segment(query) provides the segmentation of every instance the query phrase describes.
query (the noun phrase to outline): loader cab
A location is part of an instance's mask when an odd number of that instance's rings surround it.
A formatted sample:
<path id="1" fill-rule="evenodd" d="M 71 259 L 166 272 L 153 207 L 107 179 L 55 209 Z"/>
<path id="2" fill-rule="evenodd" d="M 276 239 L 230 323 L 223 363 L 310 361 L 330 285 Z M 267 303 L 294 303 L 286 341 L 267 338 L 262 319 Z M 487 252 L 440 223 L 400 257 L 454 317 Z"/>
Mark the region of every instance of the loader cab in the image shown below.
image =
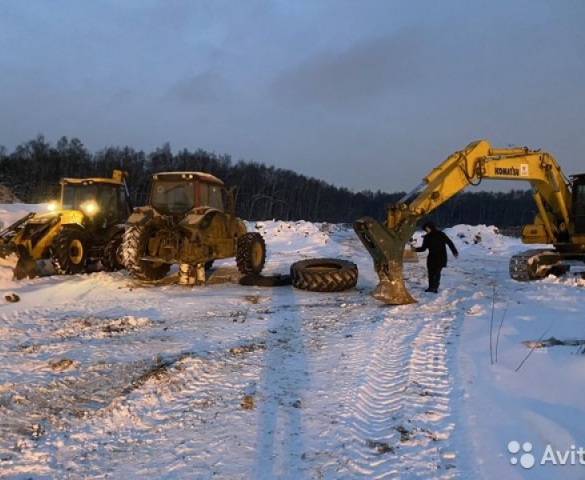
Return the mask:
<path id="1" fill-rule="evenodd" d="M 114 182 L 108 182 L 92 180 L 65 179 L 62 181 L 61 210 L 75 210 L 82 211 L 91 222 L 104 228 L 117 224 L 123 224 L 130 214 L 129 205 L 124 186 Z"/>
<path id="2" fill-rule="evenodd" d="M 210 208 L 224 212 L 224 204 L 222 193 L 225 189 L 222 181 L 211 175 L 200 172 L 165 172 L 152 175 L 150 198 L 150 205 L 164 215 L 184 215 L 194 209 L 205 209 Z"/>
<path id="3" fill-rule="evenodd" d="M 571 176 L 573 186 L 572 191 L 572 200 L 573 204 L 572 207 L 574 226 L 574 233 L 577 235 L 581 235 L 585 234 L 585 173 L 581 174 Z"/>

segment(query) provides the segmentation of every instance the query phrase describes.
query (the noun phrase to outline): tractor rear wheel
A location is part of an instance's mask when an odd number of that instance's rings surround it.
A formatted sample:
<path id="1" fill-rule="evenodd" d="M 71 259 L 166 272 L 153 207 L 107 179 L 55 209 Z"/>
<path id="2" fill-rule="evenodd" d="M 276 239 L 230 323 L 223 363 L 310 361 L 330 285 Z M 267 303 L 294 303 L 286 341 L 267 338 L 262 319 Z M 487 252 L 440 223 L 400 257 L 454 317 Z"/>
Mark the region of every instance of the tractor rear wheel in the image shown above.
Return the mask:
<path id="1" fill-rule="evenodd" d="M 82 273 L 85 271 L 88 253 L 87 245 L 88 241 L 86 233 L 81 228 L 71 227 L 64 227 L 54 238 L 51 246 L 53 267 L 58 274 L 68 275 Z"/>
<path id="2" fill-rule="evenodd" d="M 296 288 L 309 291 L 320 292 L 336 292 L 346 290 L 355 287 L 358 277 L 358 270 L 357 265 L 351 262 L 332 258 L 321 258 L 298 261 L 292 264 L 290 269 L 292 280 L 292 285 Z"/>
<path id="3" fill-rule="evenodd" d="M 262 236 L 257 231 L 245 234 L 238 239 L 236 257 L 236 261 L 238 269 L 242 274 L 259 274 L 262 270 L 264 266 L 266 257 L 266 245 Z"/>
<path id="4" fill-rule="evenodd" d="M 107 272 L 113 272 L 124 268 L 122 252 L 123 234 L 123 230 L 122 232 L 115 234 L 105 247 L 102 262 L 103 270 Z"/>
<path id="5" fill-rule="evenodd" d="M 141 258 L 147 255 L 148 240 L 154 235 L 155 231 L 154 229 L 138 225 L 131 225 L 126 228 L 123 238 L 122 249 L 123 262 L 130 276 L 134 277 L 138 279 L 151 281 L 163 279 L 170 270 L 171 265 L 167 263 L 144 260 Z"/>

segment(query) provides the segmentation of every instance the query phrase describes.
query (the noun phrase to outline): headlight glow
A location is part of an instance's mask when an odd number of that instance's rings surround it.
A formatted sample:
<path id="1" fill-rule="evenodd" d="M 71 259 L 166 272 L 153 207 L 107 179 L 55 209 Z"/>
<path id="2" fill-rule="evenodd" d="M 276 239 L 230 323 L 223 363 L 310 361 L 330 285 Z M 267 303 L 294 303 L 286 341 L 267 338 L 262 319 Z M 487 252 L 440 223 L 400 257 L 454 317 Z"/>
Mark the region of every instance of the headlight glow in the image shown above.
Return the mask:
<path id="1" fill-rule="evenodd" d="M 80 205 L 81 210 L 87 215 L 90 216 L 95 215 L 98 211 L 99 209 L 97 203 L 94 201 L 88 201 Z"/>
<path id="2" fill-rule="evenodd" d="M 51 201 L 47 206 L 48 211 L 53 212 L 57 211 L 58 209 L 58 202 L 56 201 Z"/>

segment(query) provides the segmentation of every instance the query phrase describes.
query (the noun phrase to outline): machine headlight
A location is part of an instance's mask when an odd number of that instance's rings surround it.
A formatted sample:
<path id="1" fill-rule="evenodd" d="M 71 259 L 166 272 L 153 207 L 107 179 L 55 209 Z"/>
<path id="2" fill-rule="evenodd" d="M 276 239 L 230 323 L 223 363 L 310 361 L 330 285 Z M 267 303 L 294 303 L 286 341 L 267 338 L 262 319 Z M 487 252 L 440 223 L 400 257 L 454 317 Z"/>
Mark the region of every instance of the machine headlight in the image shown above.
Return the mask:
<path id="1" fill-rule="evenodd" d="M 54 212 L 58 210 L 59 205 L 57 201 L 51 201 L 47 206 L 48 211 L 50 212 Z"/>
<path id="2" fill-rule="evenodd" d="M 96 202 L 94 201 L 88 201 L 80 205 L 81 210 L 87 215 L 89 216 L 93 216 L 94 215 L 98 212 L 99 208 Z"/>

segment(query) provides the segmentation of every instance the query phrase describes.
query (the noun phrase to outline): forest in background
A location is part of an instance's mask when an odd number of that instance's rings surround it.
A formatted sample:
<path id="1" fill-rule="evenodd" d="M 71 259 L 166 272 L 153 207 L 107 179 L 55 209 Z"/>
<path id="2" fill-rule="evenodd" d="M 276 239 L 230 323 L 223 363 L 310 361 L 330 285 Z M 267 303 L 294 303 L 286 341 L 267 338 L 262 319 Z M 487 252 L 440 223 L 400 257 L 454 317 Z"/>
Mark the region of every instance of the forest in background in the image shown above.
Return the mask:
<path id="1" fill-rule="evenodd" d="M 59 197 L 59 179 L 66 177 L 110 177 L 115 168 L 129 172 L 128 185 L 134 206 L 143 205 L 147 202 L 150 174 L 164 171 L 200 171 L 212 174 L 223 180 L 227 186 L 237 186 L 237 215 L 246 220 L 303 220 L 316 222 L 351 223 L 362 216 L 371 216 L 380 220 L 385 218 L 386 205 L 398 201 L 406 192 L 361 191 L 357 192 L 288 170 L 252 161 L 239 160 L 234 162 L 229 155 L 220 155 L 202 150 L 190 151 L 186 149 L 173 153 L 168 142 L 148 154 L 130 147 L 110 146 L 91 154 L 79 139 L 63 137 L 54 145 L 46 141 L 43 134 L 34 139 L 23 143 L 10 152 L 0 145 L 0 183 L 10 188 L 19 199 L 26 203 L 40 203 Z M 508 192 L 462 192 L 435 210 L 430 217 L 442 228 L 458 224 L 479 224 L 494 225 L 500 228 L 516 227 L 532 221 L 537 211 L 530 190 L 512 190 Z"/>

